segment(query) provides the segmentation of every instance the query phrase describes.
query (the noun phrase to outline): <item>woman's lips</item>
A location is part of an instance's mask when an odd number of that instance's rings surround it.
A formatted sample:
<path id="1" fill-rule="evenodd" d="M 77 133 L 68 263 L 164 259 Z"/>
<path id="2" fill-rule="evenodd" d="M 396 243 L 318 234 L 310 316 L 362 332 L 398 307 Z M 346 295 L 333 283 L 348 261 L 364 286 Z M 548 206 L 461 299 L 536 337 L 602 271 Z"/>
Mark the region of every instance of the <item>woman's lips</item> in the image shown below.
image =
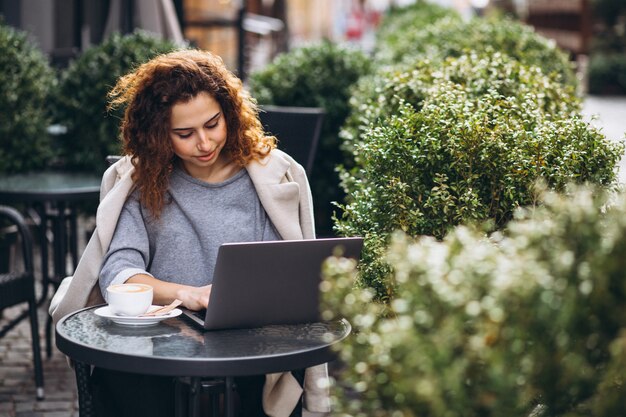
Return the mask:
<path id="1" fill-rule="evenodd" d="M 199 159 L 201 161 L 208 161 L 212 159 L 216 152 L 214 151 L 211 152 L 205 155 L 202 155 L 195 158 Z"/>

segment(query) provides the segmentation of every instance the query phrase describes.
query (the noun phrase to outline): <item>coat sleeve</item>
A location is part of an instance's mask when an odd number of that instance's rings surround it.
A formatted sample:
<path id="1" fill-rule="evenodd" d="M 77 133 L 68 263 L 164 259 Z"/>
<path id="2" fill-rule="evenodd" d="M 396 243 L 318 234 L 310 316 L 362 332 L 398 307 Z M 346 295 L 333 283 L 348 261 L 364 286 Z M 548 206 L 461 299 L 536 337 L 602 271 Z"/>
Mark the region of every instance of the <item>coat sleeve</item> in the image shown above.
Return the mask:
<path id="1" fill-rule="evenodd" d="M 101 184 L 100 203 L 96 217 L 96 227 L 82 255 L 78 265 L 72 277 L 66 277 L 52 299 L 49 311 L 55 324 L 65 315 L 87 306 L 104 302 L 97 283 L 101 262 L 110 242 L 110 238 L 117 223 L 117 219 L 127 195 L 132 187 L 132 166 L 128 157 L 117 162 L 105 171 Z"/>
<path id="2" fill-rule="evenodd" d="M 315 239 L 316 235 L 315 230 L 314 215 L 312 194 L 306 173 L 303 167 L 294 160 L 292 160 L 292 164 L 287 173 L 288 180 L 295 182 L 298 184 L 300 190 L 299 205 L 300 226 L 302 230 L 303 239 Z"/>
<path id="3" fill-rule="evenodd" d="M 304 406 L 308 411 L 317 412 L 330 412 L 330 406 L 329 381 L 327 364 L 322 364 L 305 369 L 304 392 Z M 309 183 L 304 168 L 298 164 L 293 164 L 288 173 L 292 181 L 298 182 L 300 189 L 300 219 L 302 231 L 304 239 L 315 239 L 315 233 L 314 216 L 312 196 Z"/>

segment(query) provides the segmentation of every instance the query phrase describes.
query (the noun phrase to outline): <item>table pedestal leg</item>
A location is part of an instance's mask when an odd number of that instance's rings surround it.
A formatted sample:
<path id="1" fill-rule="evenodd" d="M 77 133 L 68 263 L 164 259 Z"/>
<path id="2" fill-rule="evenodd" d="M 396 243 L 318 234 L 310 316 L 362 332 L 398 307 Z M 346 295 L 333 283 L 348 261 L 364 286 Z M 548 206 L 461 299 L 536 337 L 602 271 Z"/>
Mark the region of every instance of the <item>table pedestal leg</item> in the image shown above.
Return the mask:
<path id="1" fill-rule="evenodd" d="M 76 267 L 78 260 L 77 235 L 77 217 L 75 208 L 63 202 L 40 205 L 36 210 L 39 218 L 39 228 L 41 247 L 42 269 L 42 282 L 43 290 L 38 304 L 40 305 L 47 300 L 49 287 L 51 285 L 56 289 L 60 283 L 69 273 L 67 266 L 67 254 L 71 255 L 72 273 Z M 49 315 L 45 327 L 46 354 L 48 358 L 52 356 L 52 321 Z M 49 272 L 49 240 L 48 233 L 51 233 L 53 270 Z"/>
<path id="2" fill-rule="evenodd" d="M 48 222 L 45 205 L 37 205 L 34 210 L 34 214 L 31 215 L 38 229 L 41 254 L 42 291 L 38 304 L 39 305 L 43 304 L 47 299 L 50 282 L 49 261 Z"/>
<path id="3" fill-rule="evenodd" d="M 184 417 L 186 409 L 183 402 L 184 396 L 183 383 L 180 378 L 175 378 L 175 412 L 174 417 Z"/>
<path id="4" fill-rule="evenodd" d="M 91 389 L 90 377 L 91 369 L 90 365 L 75 361 L 73 361 L 74 368 L 76 376 L 77 389 L 78 393 L 79 411 L 79 417 L 91 417 L 95 415 L 95 411 Z"/>
<path id="5" fill-rule="evenodd" d="M 225 377 L 225 392 L 224 396 L 225 408 L 225 413 L 226 417 L 234 417 L 235 413 L 234 412 L 234 388 L 235 390 L 234 381 L 234 377 Z"/>
<path id="6" fill-rule="evenodd" d="M 198 377 L 177 377 L 175 380 L 175 417 L 190 417 L 201 416 L 206 404 L 207 398 L 211 407 L 209 413 L 206 417 L 219 417 L 223 415 L 220 410 L 221 398 L 225 384 L 222 379 L 205 379 Z"/>
<path id="7" fill-rule="evenodd" d="M 199 400 L 201 384 L 201 381 L 199 377 L 192 377 L 190 380 L 189 394 L 188 409 L 188 413 L 189 417 L 195 417 L 199 416 L 200 401 Z"/>

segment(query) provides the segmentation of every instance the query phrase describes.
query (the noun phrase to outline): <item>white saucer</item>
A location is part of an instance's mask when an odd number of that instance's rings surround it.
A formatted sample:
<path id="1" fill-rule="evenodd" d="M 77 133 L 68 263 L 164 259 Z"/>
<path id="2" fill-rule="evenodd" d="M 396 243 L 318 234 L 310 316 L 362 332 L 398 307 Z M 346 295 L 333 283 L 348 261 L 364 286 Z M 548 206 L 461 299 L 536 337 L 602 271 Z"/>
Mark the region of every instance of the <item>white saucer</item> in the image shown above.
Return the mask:
<path id="1" fill-rule="evenodd" d="M 109 319 L 115 323 L 123 325 L 134 326 L 143 326 L 152 325 L 166 319 L 176 317 L 182 313 L 181 309 L 176 308 L 164 315 L 156 316 L 121 316 L 117 315 L 110 310 L 109 306 L 105 306 L 97 309 L 93 312 L 98 316 Z M 152 305 L 148 311 L 152 311 L 163 306 Z"/>

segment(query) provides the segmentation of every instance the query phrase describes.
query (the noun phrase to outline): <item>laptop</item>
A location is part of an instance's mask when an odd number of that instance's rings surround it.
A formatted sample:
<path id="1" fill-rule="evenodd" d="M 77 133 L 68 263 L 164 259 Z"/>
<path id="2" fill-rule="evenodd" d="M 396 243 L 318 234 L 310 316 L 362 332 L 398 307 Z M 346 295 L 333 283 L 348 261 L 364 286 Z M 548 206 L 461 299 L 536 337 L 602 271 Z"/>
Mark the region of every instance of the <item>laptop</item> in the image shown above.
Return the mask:
<path id="1" fill-rule="evenodd" d="M 207 330 L 252 328 L 278 324 L 294 324 L 320 321 L 319 300 L 319 288 L 322 264 L 330 256 L 337 254 L 359 260 L 364 239 L 357 237 L 302 240 L 249 242 L 245 243 L 225 243 L 219 247 L 213 279 L 213 285 L 207 309 L 199 312 L 183 309 L 183 314 L 197 325 Z"/>

